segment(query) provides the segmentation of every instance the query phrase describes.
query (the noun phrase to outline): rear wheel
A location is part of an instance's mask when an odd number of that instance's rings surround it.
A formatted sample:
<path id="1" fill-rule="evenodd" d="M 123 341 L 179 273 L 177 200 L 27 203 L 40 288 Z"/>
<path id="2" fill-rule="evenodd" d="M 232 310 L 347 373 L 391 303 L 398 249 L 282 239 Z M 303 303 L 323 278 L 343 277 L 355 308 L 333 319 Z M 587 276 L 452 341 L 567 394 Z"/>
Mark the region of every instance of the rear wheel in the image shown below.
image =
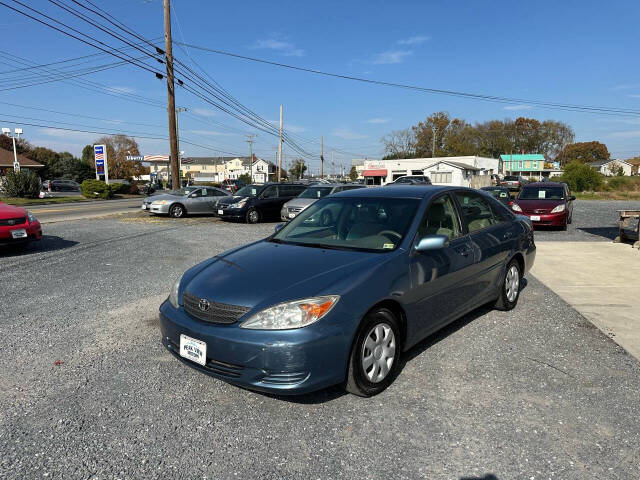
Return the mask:
<path id="1" fill-rule="evenodd" d="M 175 204 L 170 207 L 169 211 L 169 215 L 174 218 L 180 218 L 184 216 L 185 216 L 186 212 L 184 208 L 181 204 Z"/>
<path id="2" fill-rule="evenodd" d="M 254 208 L 250 208 L 246 215 L 246 222 L 250 224 L 255 224 L 259 222 L 260 220 L 260 212 Z"/>
<path id="3" fill-rule="evenodd" d="M 513 258 L 507 266 L 500 290 L 500 295 L 494 306 L 495 309 L 506 311 L 513 309 L 516 306 L 519 296 L 522 273 L 518 261 Z"/>
<path id="4" fill-rule="evenodd" d="M 345 388 L 349 392 L 356 395 L 366 397 L 372 396 L 381 392 L 391 384 L 397 372 L 401 350 L 401 338 L 397 319 L 392 312 L 385 308 L 379 308 L 367 314 L 358 331 L 349 360 L 347 379 Z"/>

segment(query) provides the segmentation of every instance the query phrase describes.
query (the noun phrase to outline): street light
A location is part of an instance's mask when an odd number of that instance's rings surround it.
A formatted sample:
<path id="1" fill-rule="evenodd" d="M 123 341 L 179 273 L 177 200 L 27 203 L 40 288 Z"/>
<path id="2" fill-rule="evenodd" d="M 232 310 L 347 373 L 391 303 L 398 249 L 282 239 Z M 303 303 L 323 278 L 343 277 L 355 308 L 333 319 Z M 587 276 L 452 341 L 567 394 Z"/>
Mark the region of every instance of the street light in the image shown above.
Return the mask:
<path id="1" fill-rule="evenodd" d="M 12 138 L 13 147 L 14 155 L 14 162 L 13 166 L 14 168 L 14 172 L 19 173 L 20 171 L 20 165 L 17 158 L 16 142 L 16 138 L 19 138 L 19 135 L 23 134 L 22 128 L 14 128 L 14 135 L 11 135 L 11 129 L 3 127 L 2 129 L 2 133 Z"/>

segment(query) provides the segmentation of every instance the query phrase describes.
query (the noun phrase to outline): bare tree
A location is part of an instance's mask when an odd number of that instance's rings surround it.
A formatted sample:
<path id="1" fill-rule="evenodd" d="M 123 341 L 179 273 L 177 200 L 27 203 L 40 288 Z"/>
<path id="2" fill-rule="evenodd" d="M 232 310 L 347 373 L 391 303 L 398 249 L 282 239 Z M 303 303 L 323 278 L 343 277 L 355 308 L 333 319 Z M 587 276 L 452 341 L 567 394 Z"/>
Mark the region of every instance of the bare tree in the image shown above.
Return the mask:
<path id="1" fill-rule="evenodd" d="M 385 159 L 410 158 L 415 157 L 415 152 L 416 138 L 413 130 L 409 128 L 406 129 L 393 131 L 389 134 L 383 137 L 381 141 L 384 145 Z"/>

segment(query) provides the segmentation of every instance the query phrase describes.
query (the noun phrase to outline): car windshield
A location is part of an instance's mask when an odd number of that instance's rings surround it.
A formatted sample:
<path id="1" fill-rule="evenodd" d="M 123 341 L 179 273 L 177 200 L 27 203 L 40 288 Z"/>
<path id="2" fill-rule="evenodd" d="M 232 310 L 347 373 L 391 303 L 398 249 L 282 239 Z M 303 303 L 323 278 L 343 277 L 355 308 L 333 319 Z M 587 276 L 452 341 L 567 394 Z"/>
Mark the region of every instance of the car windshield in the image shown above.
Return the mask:
<path id="1" fill-rule="evenodd" d="M 298 198 L 307 198 L 316 199 L 321 198 L 329 194 L 334 187 L 328 186 L 323 186 L 321 187 L 312 187 L 308 188 L 301 193 Z"/>
<path id="2" fill-rule="evenodd" d="M 551 187 L 525 187 L 521 192 L 518 198 L 525 200 L 562 200 L 564 197 L 564 189 L 561 187 L 549 186 Z"/>
<path id="3" fill-rule="evenodd" d="M 420 201 L 415 199 L 326 197 L 307 208 L 272 237 L 270 241 L 311 247 L 332 249 L 383 252 L 395 250 L 401 243 L 413 219 Z"/>
<path id="4" fill-rule="evenodd" d="M 261 186 L 253 185 L 248 185 L 238 190 L 235 194 L 235 196 L 250 197 L 257 196 L 259 192 L 262 187 Z"/>

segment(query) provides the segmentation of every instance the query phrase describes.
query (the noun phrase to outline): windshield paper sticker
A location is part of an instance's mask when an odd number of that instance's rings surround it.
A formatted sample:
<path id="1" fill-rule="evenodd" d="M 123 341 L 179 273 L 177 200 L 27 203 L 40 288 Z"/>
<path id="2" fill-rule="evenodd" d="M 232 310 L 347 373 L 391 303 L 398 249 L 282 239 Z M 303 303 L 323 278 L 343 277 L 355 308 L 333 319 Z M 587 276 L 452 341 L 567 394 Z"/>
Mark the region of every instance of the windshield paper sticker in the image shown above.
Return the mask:
<path id="1" fill-rule="evenodd" d="M 539 190 L 538 193 L 538 198 L 541 199 L 545 199 L 546 197 L 546 191 L 544 190 Z"/>
<path id="2" fill-rule="evenodd" d="M 393 249 L 395 245 L 392 243 L 387 243 L 383 244 L 383 249 Z"/>

